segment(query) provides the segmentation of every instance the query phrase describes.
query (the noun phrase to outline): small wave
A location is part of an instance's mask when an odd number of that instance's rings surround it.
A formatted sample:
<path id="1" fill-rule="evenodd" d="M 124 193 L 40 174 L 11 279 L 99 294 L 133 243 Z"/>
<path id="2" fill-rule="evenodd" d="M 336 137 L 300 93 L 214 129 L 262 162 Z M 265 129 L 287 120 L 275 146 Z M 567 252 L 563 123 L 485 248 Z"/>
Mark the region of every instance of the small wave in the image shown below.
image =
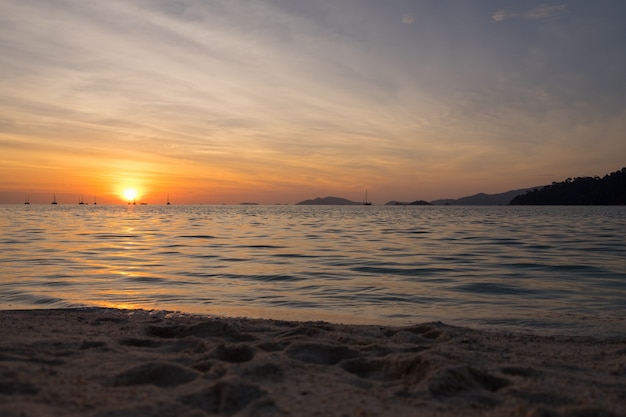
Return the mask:
<path id="1" fill-rule="evenodd" d="M 366 266 L 359 266 L 351 268 L 352 271 L 370 274 L 385 275 L 412 276 L 426 276 L 450 272 L 450 270 L 446 268 L 434 268 L 430 267 L 418 268 L 394 268 L 388 267 Z"/>
<path id="2" fill-rule="evenodd" d="M 387 229 L 382 231 L 385 233 L 395 234 L 404 235 L 402 234 L 411 235 L 418 235 L 427 234 L 431 233 L 431 230 L 417 229 L 400 230 L 392 229 Z"/>
<path id="3" fill-rule="evenodd" d="M 294 276 L 292 275 L 277 274 L 273 275 L 258 275 L 254 278 L 264 281 L 272 282 L 276 281 L 289 282 L 293 282 L 302 281 L 306 279 L 306 278 Z"/>
<path id="4" fill-rule="evenodd" d="M 546 268 L 556 271 L 574 271 L 587 272 L 585 273 L 592 272 L 607 272 L 602 268 L 586 265 L 567 264 L 565 265 L 554 265 L 546 266 Z"/>
<path id="5" fill-rule="evenodd" d="M 46 279 L 50 279 L 52 280 L 47 282 L 42 286 L 49 287 L 68 287 L 74 285 L 74 283 L 69 281 L 65 281 L 61 279 L 66 278 L 71 278 L 70 276 L 66 275 L 58 274 L 54 274 L 56 275 L 50 275 L 43 278 Z"/>
<path id="6" fill-rule="evenodd" d="M 221 257 L 218 255 L 213 255 L 199 254 L 196 254 L 192 255 L 185 255 L 191 258 L 200 259 L 215 259 Z"/>
<path id="7" fill-rule="evenodd" d="M 55 297 L 47 296 L 24 292 L 19 292 L 15 291 L 4 294 L 0 297 L 3 301 L 2 304 L 6 304 L 10 305 L 14 303 L 21 305 L 53 306 L 60 306 L 65 304 L 65 300 Z"/>
<path id="8" fill-rule="evenodd" d="M 451 288 L 453 290 L 480 294 L 503 295 L 522 295 L 535 294 L 539 293 L 538 291 L 509 284 L 486 282 L 480 282 L 478 283 L 471 283 L 459 285 Z"/>
<path id="9" fill-rule="evenodd" d="M 239 281 L 248 281 L 271 282 L 292 282 L 305 281 L 307 278 L 299 276 L 284 274 L 277 274 L 255 275 L 226 274 L 222 274 L 218 277 Z"/>
<path id="10" fill-rule="evenodd" d="M 164 284 L 170 283 L 169 282 L 169 280 L 163 278 L 155 277 L 142 276 L 140 277 L 128 277 L 127 276 L 126 281 L 142 283 Z"/>
<path id="11" fill-rule="evenodd" d="M 237 245 L 233 247 L 239 248 L 260 249 L 282 249 L 285 247 L 281 246 L 272 245 L 260 244 L 253 244 L 249 245 Z"/>
<path id="12" fill-rule="evenodd" d="M 22 240 L 7 238 L 5 239 L 0 239 L 0 245 L 3 245 L 3 250 L 6 250 L 6 246 L 5 248 L 4 245 L 20 245 L 24 243 L 25 241 L 26 240 Z"/>

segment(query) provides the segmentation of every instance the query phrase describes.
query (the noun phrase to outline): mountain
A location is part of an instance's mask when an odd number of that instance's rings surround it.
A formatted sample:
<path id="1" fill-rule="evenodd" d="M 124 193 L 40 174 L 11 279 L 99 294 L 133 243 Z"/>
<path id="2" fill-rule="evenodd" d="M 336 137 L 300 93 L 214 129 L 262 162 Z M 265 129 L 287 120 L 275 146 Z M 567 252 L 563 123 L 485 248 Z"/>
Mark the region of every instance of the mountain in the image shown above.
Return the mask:
<path id="1" fill-rule="evenodd" d="M 626 167 L 618 171 L 606 175 L 602 178 L 598 177 L 579 177 L 574 179 L 570 178 L 561 182 L 555 182 L 540 189 L 536 189 L 516 197 L 511 201 L 510 205 L 626 205 Z"/>
<path id="2" fill-rule="evenodd" d="M 537 187 L 508 191 L 503 193 L 491 194 L 479 193 L 474 195 L 456 199 L 443 199 L 431 201 L 432 204 L 439 205 L 507 205 L 516 197 L 527 192 L 542 188 L 541 185 Z"/>
<path id="3" fill-rule="evenodd" d="M 345 199 L 339 197 L 327 196 L 329 197 L 322 198 L 318 197 L 312 200 L 306 200 L 296 203 L 296 205 L 361 205 L 362 203 L 355 202 Z"/>

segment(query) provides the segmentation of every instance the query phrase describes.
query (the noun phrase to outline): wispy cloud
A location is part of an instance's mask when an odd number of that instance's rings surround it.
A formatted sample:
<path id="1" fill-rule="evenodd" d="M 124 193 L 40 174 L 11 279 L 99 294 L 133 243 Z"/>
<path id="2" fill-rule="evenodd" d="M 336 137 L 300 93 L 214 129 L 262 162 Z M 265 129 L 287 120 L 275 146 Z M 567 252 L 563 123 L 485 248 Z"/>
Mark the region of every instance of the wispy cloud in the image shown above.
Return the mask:
<path id="1" fill-rule="evenodd" d="M 517 18 L 532 20 L 539 20 L 547 18 L 559 13 L 565 10 L 566 6 L 565 4 L 553 5 L 543 4 L 526 11 L 517 11 L 509 9 L 503 9 L 492 13 L 492 19 L 495 21 L 503 21 L 508 19 Z"/>
<path id="2" fill-rule="evenodd" d="M 408 25 L 410 25 L 414 23 L 415 22 L 415 18 L 410 14 L 404 14 L 402 19 L 402 23 Z"/>

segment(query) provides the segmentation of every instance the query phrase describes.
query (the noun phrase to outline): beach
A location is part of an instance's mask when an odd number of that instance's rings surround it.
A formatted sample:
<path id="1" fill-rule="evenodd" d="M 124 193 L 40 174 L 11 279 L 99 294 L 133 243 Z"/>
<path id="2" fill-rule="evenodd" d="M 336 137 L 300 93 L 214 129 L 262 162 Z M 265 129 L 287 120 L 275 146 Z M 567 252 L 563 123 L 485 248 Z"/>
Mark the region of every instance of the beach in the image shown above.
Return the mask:
<path id="1" fill-rule="evenodd" d="M 89 308 L 84 309 L 0 310 L 0 415 L 5 416 L 293 416 L 502 416 L 626 416 L 626 339 L 622 337 L 543 336 L 510 332 L 495 332 L 456 327 L 437 322 L 395 327 L 217 317 L 160 311 Z"/>

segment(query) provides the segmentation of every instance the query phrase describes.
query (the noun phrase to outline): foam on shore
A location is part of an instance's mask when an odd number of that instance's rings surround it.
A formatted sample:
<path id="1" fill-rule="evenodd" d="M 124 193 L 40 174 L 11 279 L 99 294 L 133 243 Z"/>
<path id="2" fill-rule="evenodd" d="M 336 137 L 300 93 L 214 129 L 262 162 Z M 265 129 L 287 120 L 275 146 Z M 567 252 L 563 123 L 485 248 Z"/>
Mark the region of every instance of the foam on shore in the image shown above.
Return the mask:
<path id="1" fill-rule="evenodd" d="M 626 338 L 561 337 L 480 331 L 431 322 L 407 327 L 365 326 L 236 318 L 221 318 L 156 311 L 95 309 L 0 311 L 0 416 L 77 416 L 334 416 L 458 416 L 510 415 L 519 416 L 626 416 Z"/>

